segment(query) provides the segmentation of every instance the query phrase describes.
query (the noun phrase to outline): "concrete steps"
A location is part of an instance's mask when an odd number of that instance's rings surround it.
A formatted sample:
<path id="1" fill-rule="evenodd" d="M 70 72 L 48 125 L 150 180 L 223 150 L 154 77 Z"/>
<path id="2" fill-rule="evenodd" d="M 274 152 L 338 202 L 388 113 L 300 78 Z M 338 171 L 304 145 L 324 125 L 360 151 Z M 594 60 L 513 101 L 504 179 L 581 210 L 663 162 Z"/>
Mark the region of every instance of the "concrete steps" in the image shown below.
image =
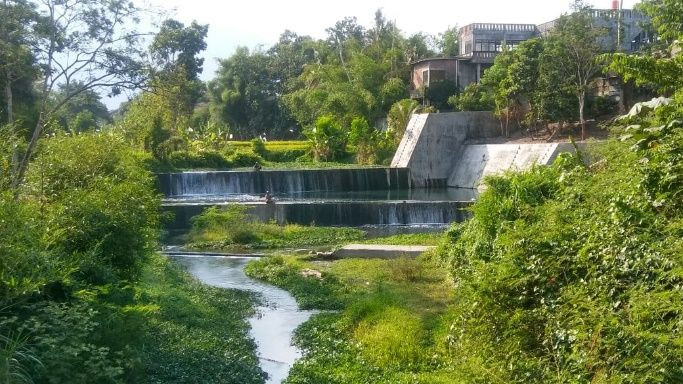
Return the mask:
<path id="1" fill-rule="evenodd" d="M 360 244 L 351 244 L 333 252 L 332 257 L 337 259 L 354 258 L 366 258 L 389 259 L 394 259 L 402 257 L 414 258 L 427 251 L 434 248 L 433 246 L 420 246 L 398 245 L 382 245 Z"/>

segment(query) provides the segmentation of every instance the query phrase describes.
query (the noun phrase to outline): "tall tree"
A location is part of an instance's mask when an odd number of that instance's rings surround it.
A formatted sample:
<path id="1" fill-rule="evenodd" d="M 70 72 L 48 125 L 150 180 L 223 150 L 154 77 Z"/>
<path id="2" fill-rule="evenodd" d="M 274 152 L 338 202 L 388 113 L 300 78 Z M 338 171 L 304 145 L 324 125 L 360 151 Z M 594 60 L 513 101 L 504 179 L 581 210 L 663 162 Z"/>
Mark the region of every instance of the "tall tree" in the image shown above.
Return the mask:
<path id="1" fill-rule="evenodd" d="M 205 41 L 208 31 L 208 25 L 201 25 L 194 21 L 187 27 L 182 23 L 173 19 L 168 19 L 163 22 L 159 31 L 155 36 L 150 48 L 150 52 L 159 72 L 173 72 L 181 68 L 186 72 L 186 75 L 189 80 L 197 80 L 203 69 L 203 65 L 204 59 L 197 56 L 206 49 L 207 45 Z"/>
<path id="2" fill-rule="evenodd" d="M 280 106 L 277 94 L 277 86 L 269 70 L 270 58 L 263 52 L 256 52 L 252 53 L 245 47 L 240 47 L 230 58 L 219 61 L 220 65 L 215 79 L 209 83 L 208 87 L 212 113 L 216 120 L 230 127 L 231 132 L 242 138 L 251 138 L 270 131 L 272 127 L 278 124 L 278 119 L 281 115 Z"/>
<path id="3" fill-rule="evenodd" d="M 4 111 L 4 119 L 0 120 L 0 126 L 7 122 L 8 128 L 8 140 L 12 149 L 10 159 L 10 171 L 13 176 L 16 172 L 19 160 L 18 142 L 23 135 L 20 128 L 15 124 L 16 114 L 16 101 L 18 95 L 20 100 L 25 102 L 23 107 L 27 112 L 31 110 L 35 101 L 32 83 L 37 72 L 34 62 L 35 59 L 31 47 L 35 40 L 35 36 L 32 31 L 40 19 L 34 5 L 24 0 L 1 0 L 0 8 L 0 84 L 3 90 L 2 97 L 4 108 L 0 106 L 0 111 Z M 26 115 L 19 117 L 26 119 Z M 28 122 L 22 121 L 22 125 Z"/>
<path id="4" fill-rule="evenodd" d="M 187 124 L 198 101 L 203 95 L 205 88 L 199 77 L 203 69 L 204 59 L 198 56 L 207 46 L 205 41 L 208 31 L 208 25 L 201 25 L 193 21 L 190 26 L 185 27 L 183 23 L 169 18 L 163 22 L 159 31 L 155 36 L 149 48 L 154 64 L 150 85 L 151 91 L 160 95 L 167 105 L 169 113 L 167 123 L 173 131 L 177 131 L 182 127 Z"/>
<path id="5" fill-rule="evenodd" d="M 46 123 L 50 121 L 51 116 L 74 97 L 88 90 L 105 89 L 114 94 L 118 93 L 122 89 L 134 89 L 143 85 L 145 80 L 144 52 L 140 47 L 140 38 L 146 34 L 137 31 L 139 9 L 130 2 L 123 0 L 42 0 L 40 10 L 45 22 L 32 33 L 38 37 L 35 50 L 42 77 L 39 87 L 40 105 L 36 124 L 24 155 L 13 178 L 12 187 L 16 189 L 23 181 L 26 170 L 38 142 L 41 138 Z M 60 84 L 64 84 L 70 91 L 62 100 L 53 105 L 50 102 L 52 94 Z M 75 82 L 79 82 L 79 87 L 69 87 Z"/>
<path id="6" fill-rule="evenodd" d="M 586 139 L 586 123 L 584 113 L 585 109 L 586 97 L 596 76 L 600 73 L 602 66 L 597 59 L 602 50 L 599 40 L 604 34 L 604 30 L 596 26 L 589 7 L 579 0 L 574 3 L 574 13 L 562 16 L 549 36 L 550 45 L 554 50 L 554 56 L 562 77 L 567 81 L 568 86 L 577 99 L 578 105 L 578 113 L 581 126 L 581 138 Z"/>
<path id="7" fill-rule="evenodd" d="M 60 128 L 74 133 L 78 133 L 96 129 L 107 123 L 111 123 L 112 119 L 107 108 L 101 101 L 101 96 L 94 90 L 90 89 L 73 97 L 60 109 L 54 113 L 52 119 Z M 52 103 L 58 103 L 70 94 L 70 90 L 65 86 L 61 86 L 58 91 L 54 93 Z M 76 88 L 83 86 L 78 82 L 74 82 L 69 87 Z"/>
<path id="8" fill-rule="evenodd" d="M 346 74 L 348 81 L 351 82 L 352 78 L 346 63 L 350 51 L 358 50 L 363 46 L 365 37 L 365 29 L 357 23 L 356 17 L 347 17 L 337 22 L 334 26 L 327 29 L 328 37 L 328 41 L 338 54 L 339 61 Z"/>
<path id="9" fill-rule="evenodd" d="M 437 45 L 440 51 L 440 55 L 444 57 L 454 57 L 459 55 L 459 29 L 457 25 L 449 28 L 447 30 L 439 34 L 437 41 Z"/>

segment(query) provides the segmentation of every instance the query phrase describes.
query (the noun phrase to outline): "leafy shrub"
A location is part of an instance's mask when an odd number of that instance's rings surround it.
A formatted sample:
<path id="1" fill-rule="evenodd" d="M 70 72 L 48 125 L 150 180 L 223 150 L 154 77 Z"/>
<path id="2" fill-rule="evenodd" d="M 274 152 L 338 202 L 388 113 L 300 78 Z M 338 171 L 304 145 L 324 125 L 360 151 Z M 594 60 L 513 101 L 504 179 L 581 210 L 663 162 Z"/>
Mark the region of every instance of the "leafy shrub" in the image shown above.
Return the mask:
<path id="1" fill-rule="evenodd" d="M 408 99 L 404 99 L 394 103 L 388 113 L 387 119 L 388 131 L 393 137 L 396 146 L 399 144 L 404 134 L 408 124 L 413 114 L 418 112 L 419 104 L 416 100 Z"/>
<path id="2" fill-rule="evenodd" d="M 97 310 L 90 304 L 83 302 L 68 302 L 60 303 L 44 301 L 33 304 L 25 304 L 16 311 L 17 315 L 0 319 L 0 329 L 11 329 L 20 334 L 30 335 L 30 342 L 26 345 L 27 353 L 39 362 L 26 367 L 29 375 L 34 382 L 56 383 L 123 383 L 123 374 L 127 366 L 120 352 L 115 352 L 100 342 L 99 331 L 101 326 Z"/>
<path id="3" fill-rule="evenodd" d="M 264 161 L 262 157 L 255 153 L 250 151 L 237 151 L 229 157 L 229 161 L 233 167 L 249 167 L 253 166 L 256 162 L 263 163 Z"/>
<path id="4" fill-rule="evenodd" d="M 434 82 L 425 90 L 425 98 L 429 100 L 430 104 L 438 110 L 449 108 L 449 98 L 458 94 L 458 86 L 453 80 L 442 80 L 442 81 Z"/>
<path id="5" fill-rule="evenodd" d="M 665 127 L 651 129 L 595 149 L 604 158 L 589 169 L 569 156 L 560 157 L 554 166 L 487 180 L 488 189 L 474 206 L 472 221 L 452 227 L 449 233 L 450 244 L 442 248 L 442 257 L 450 263 L 457 286 L 454 319 L 446 341 L 450 358 L 456 369 L 473 377 L 473 381 L 538 382 L 549 383 L 584 382 L 668 383 L 683 380 L 683 353 L 680 334 L 683 315 L 683 293 L 676 287 L 683 283 L 682 264 L 680 201 L 680 162 L 670 162 L 680 156 L 682 144 L 679 125 L 673 123 Z"/>
<path id="6" fill-rule="evenodd" d="M 330 115 L 326 115 L 318 118 L 313 126 L 308 128 L 303 132 L 311 144 L 311 149 L 315 161 L 333 161 L 339 158 L 345 150 L 346 146 L 346 136 L 340 124 Z"/>
<path id="7" fill-rule="evenodd" d="M 232 162 L 230 161 L 220 152 L 212 150 L 204 150 L 199 152 L 187 151 L 176 151 L 171 153 L 168 157 L 168 163 L 172 168 L 179 169 L 199 169 L 203 168 L 208 169 L 223 169 L 232 167 Z"/>
<path id="8" fill-rule="evenodd" d="M 262 157 L 265 157 L 266 151 L 265 143 L 262 139 L 258 138 L 254 138 L 256 139 L 251 140 L 251 148 L 254 153 Z"/>
<path id="9" fill-rule="evenodd" d="M 145 257 L 155 249 L 158 232 L 160 198 L 154 191 L 155 182 L 150 173 L 143 168 L 138 156 L 118 138 L 103 134 L 87 134 L 74 137 L 56 138 L 44 141 L 41 149 L 30 168 L 28 177 L 30 193 L 38 200 L 51 203 L 43 208 L 49 247 L 75 262 L 80 276 L 100 283 L 114 276 L 119 279 L 135 278 Z M 98 273 L 88 266 L 98 265 Z"/>
<path id="10" fill-rule="evenodd" d="M 356 146 L 356 159 L 359 164 L 372 164 L 376 162 L 378 146 L 380 139 L 380 133 L 368 124 L 367 119 L 360 117 L 352 119 L 350 134 L 349 132 L 349 144 Z"/>

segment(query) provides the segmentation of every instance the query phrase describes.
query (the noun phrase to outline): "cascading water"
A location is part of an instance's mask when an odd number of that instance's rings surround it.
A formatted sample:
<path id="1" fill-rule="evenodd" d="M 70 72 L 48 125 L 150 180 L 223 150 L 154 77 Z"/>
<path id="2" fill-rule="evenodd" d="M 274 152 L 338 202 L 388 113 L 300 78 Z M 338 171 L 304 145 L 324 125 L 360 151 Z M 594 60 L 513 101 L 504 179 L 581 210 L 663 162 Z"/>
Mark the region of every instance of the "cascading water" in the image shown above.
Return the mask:
<path id="1" fill-rule="evenodd" d="M 170 230 L 176 232 L 187 230 L 191 224 L 191 218 L 199 214 L 207 207 L 238 203 L 247 205 L 249 213 L 263 221 L 274 221 L 281 224 L 292 223 L 307 225 L 332 226 L 356 226 L 377 225 L 392 226 L 441 225 L 463 220 L 466 216 L 464 209 L 476 196 L 476 191 L 444 188 L 420 189 L 411 188 L 410 171 L 404 168 L 358 168 L 352 169 L 282 170 L 207 172 L 186 172 L 159 175 L 160 185 L 166 197 L 164 204 L 166 210 L 174 213 L 175 219 L 167 225 Z M 275 196 L 276 204 L 265 204 L 262 197 L 268 190 Z"/>
<path id="2" fill-rule="evenodd" d="M 180 196 L 221 195 L 247 195 L 262 194 L 267 191 L 283 194 L 292 194 L 310 191 L 365 191 L 410 189 L 409 170 L 404 168 L 357 168 L 353 169 L 282 170 L 196 172 L 170 173 L 158 175 L 162 191 L 167 197 Z"/>

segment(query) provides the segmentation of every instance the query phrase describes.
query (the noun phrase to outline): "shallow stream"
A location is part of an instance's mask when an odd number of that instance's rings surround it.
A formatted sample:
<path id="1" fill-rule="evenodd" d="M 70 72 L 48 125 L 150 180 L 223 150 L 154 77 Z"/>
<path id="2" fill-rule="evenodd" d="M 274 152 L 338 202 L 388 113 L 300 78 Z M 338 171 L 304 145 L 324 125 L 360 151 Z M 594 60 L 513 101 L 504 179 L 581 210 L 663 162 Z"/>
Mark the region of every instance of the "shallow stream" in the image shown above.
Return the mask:
<path id="1" fill-rule="evenodd" d="M 262 298 L 262 302 L 257 308 L 256 315 L 249 319 L 251 328 L 250 335 L 255 340 L 262 370 L 268 374 L 268 379 L 266 383 L 272 384 L 279 383 L 287 377 L 289 370 L 295 361 L 300 355 L 300 351 L 291 344 L 294 330 L 301 324 L 309 319 L 317 311 L 306 311 L 300 310 L 294 298 L 286 291 L 250 278 L 245 275 L 244 270 L 245 265 L 254 258 L 246 257 L 224 257 L 188 255 L 171 257 L 185 267 L 191 274 L 204 283 L 215 287 L 245 290 L 258 293 Z"/>

